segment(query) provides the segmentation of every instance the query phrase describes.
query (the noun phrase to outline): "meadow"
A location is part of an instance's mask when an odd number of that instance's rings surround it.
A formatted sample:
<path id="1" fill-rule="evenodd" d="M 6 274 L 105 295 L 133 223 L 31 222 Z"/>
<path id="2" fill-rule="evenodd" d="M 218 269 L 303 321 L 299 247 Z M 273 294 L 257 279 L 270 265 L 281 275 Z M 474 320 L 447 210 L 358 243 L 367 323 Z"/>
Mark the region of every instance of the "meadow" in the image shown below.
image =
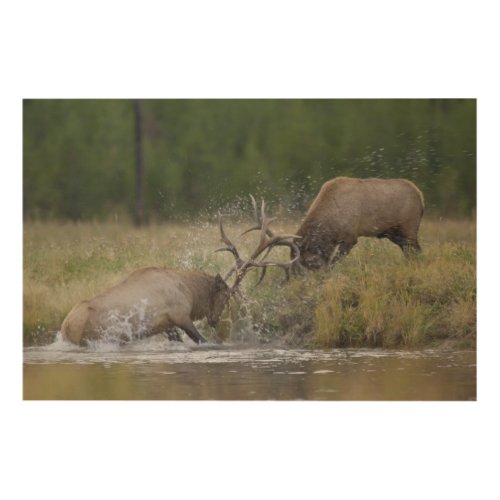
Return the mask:
<path id="1" fill-rule="evenodd" d="M 474 220 L 431 219 L 424 216 L 420 232 L 421 255 L 410 260 L 405 259 L 398 247 L 385 240 L 362 238 L 349 255 L 332 269 L 307 273 L 286 281 L 281 269 L 270 269 L 262 283 L 255 287 L 258 277 L 256 270 L 246 277 L 243 287 L 245 301 L 241 309 L 232 308 L 231 317 L 221 322 L 218 334 L 227 338 L 232 324 L 234 337 L 238 321 L 253 330 L 260 342 L 278 342 L 307 348 L 351 347 L 381 347 L 392 348 L 443 347 L 474 348 L 476 344 L 476 226 Z M 168 267 L 201 270 L 211 274 L 219 272 L 224 275 L 234 262 L 230 254 L 213 252 L 221 246 L 216 218 L 186 223 L 156 223 L 138 228 L 127 222 L 46 222 L 28 221 L 24 222 L 23 339 L 24 346 L 52 342 L 65 316 L 75 304 L 117 283 L 133 270 L 148 266 Z M 223 223 L 228 235 L 246 257 L 256 245 L 259 236 L 254 233 L 238 238 L 239 234 L 252 225 L 251 220 L 234 220 Z M 299 218 L 273 223 L 274 231 L 293 232 L 300 223 Z M 274 258 L 287 259 L 286 251 L 277 249 Z"/>

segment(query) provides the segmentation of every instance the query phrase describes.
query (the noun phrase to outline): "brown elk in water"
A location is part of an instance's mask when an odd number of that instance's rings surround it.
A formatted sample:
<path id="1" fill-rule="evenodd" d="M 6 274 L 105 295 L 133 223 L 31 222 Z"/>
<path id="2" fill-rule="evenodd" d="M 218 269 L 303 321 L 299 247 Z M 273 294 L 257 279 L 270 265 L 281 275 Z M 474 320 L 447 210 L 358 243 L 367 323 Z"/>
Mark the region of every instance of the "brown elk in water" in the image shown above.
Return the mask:
<path id="1" fill-rule="evenodd" d="M 334 251 L 338 247 L 337 252 L 332 260 L 332 264 L 348 254 L 357 242 L 358 237 L 366 237 L 387 238 L 400 247 L 406 256 L 421 252 L 417 236 L 420 223 L 424 208 L 424 200 L 421 191 L 410 181 L 403 179 L 363 179 L 338 177 L 324 183 L 309 209 L 297 233 L 301 237 L 297 244 L 300 250 L 300 258 L 296 267 L 300 264 L 309 269 L 317 269 L 327 266 Z M 298 256 L 292 250 L 292 257 Z"/>
<path id="2" fill-rule="evenodd" d="M 248 271 L 254 268 L 262 269 L 261 281 L 268 266 L 277 266 L 287 270 L 296 262 L 299 250 L 293 240 L 295 235 L 274 235 L 268 226 L 271 221 L 265 214 L 265 205 L 263 201 L 261 213 L 261 234 L 259 244 L 249 258 L 245 260 L 241 258 L 237 249 L 225 234 L 222 223 L 222 218 L 219 213 L 219 227 L 222 241 L 227 245 L 215 251 L 230 251 L 237 261 L 224 279 L 218 274 L 214 277 L 202 272 L 151 267 L 138 270 L 132 273 L 122 282 L 91 299 L 82 301 L 72 309 L 62 323 L 61 331 L 63 338 L 77 344 L 84 344 L 89 340 L 94 340 L 116 334 L 124 341 L 134 337 L 143 337 L 165 332 L 169 333 L 176 327 L 180 328 L 196 343 L 203 343 L 207 340 L 199 333 L 192 321 L 206 318 L 210 326 L 214 327 L 232 296 L 239 292 L 239 286 Z M 296 256 L 288 262 L 273 262 L 264 260 L 270 251 L 275 247 L 284 245 L 293 248 Z M 230 287 L 227 282 L 232 275 L 236 276 L 233 283 Z"/>

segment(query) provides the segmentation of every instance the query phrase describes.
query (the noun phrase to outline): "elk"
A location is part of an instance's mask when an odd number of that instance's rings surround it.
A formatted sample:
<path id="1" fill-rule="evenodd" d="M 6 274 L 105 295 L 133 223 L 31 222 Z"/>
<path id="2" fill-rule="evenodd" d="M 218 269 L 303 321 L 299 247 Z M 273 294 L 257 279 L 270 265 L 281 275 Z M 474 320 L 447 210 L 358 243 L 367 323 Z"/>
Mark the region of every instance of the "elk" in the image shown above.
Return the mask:
<path id="1" fill-rule="evenodd" d="M 317 269 L 328 266 L 331 256 L 338 246 L 337 252 L 331 261 L 331 265 L 347 255 L 357 242 L 359 237 L 387 238 L 400 247 L 406 257 L 421 251 L 417 235 L 424 208 L 424 200 L 421 191 L 410 181 L 403 179 L 383 179 L 371 178 L 365 179 L 338 177 L 324 183 L 309 209 L 297 233 L 300 239 L 296 241 L 300 251 L 300 257 L 294 270 L 298 270 L 301 265 L 308 269 Z M 291 257 L 296 258 L 297 254 L 292 252 Z"/>
<path id="2" fill-rule="evenodd" d="M 236 247 L 227 236 L 223 227 L 221 214 L 219 212 L 219 227 L 221 239 L 226 245 L 215 252 L 229 251 L 235 257 L 235 264 L 223 279 L 218 273 L 215 277 L 203 272 L 149 267 L 134 271 L 126 279 L 91 299 L 82 301 L 71 310 L 63 321 L 61 329 L 63 339 L 83 346 L 90 340 L 94 340 L 117 334 L 124 341 L 149 336 L 160 333 L 170 334 L 175 327 L 181 328 L 196 344 L 207 342 L 194 325 L 194 321 L 205 318 L 211 327 L 215 327 L 223 311 L 230 299 L 236 295 L 241 296 L 240 285 L 243 279 L 251 269 L 257 268 L 262 269 L 261 282 L 268 267 L 276 266 L 285 270 L 288 278 L 290 268 L 298 260 L 299 250 L 293 240 L 297 235 L 276 235 L 268 228 L 272 220 L 265 215 L 265 204 L 262 200 L 260 223 L 260 241 L 248 259 L 242 259 Z M 294 249 L 295 257 L 287 262 L 275 262 L 265 260 L 270 251 L 277 246 L 287 246 Z M 230 287 L 228 280 L 234 275 L 234 280 Z"/>

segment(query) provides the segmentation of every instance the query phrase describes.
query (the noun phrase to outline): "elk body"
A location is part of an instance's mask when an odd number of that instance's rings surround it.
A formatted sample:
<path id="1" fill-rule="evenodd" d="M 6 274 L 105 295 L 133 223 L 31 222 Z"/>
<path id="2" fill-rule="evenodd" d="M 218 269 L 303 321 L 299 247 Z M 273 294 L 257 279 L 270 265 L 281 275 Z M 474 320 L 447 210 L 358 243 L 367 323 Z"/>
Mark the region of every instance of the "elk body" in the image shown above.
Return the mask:
<path id="1" fill-rule="evenodd" d="M 124 341 L 133 337 L 149 336 L 168 331 L 175 327 L 179 327 L 196 343 L 207 342 L 194 326 L 193 321 L 206 318 L 211 326 L 215 326 L 224 307 L 230 296 L 230 290 L 220 275 L 213 277 L 201 272 L 165 269 L 150 267 L 135 271 L 122 282 L 91 299 L 82 301 L 73 308 L 63 322 L 61 330 L 63 338 L 77 344 L 82 344 L 86 341 L 98 339 L 108 333 L 117 333 Z"/>
<path id="2" fill-rule="evenodd" d="M 312 203 L 297 233 L 301 238 L 296 241 L 300 251 L 300 262 L 305 268 L 316 269 L 328 265 L 331 256 L 338 246 L 337 252 L 332 260 L 333 263 L 349 253 L 360 237 L 387 238 L 401 248 L 405 255 L 421 252 L 417 237 L 424 206 L 423 193 L 411 182 L 404 179 L 363 179 L 339 177 L 326 182 Z"/>
<path id="3" fill-rule="evenodd" d="M 296 261 L 297 257 L 286 263 L 265 261 L 265 257 L 273 247 L 284 245 L 294 248 L 297 256 L 298 249 L 292 240 L 296 235 L 277 236 L 269 230 L 268 226 L 271 221 L 265 216 L 265 206 L 263 201 L 260 219 L 261 240 L 249 259 L 242 259 L 235 246 L 226 235 L 219 214 L 219 225 L 221 237 L 226 246 L 216 251 L 230 251 L 235 258 L 236 263 L 224 279 L 219 275 L 211 276 L 202 272 L 151 267 L 138 270 L 130 274 L 125 280 L 91 299 L 82 301 L 72 309 L 62 323 L 61 331 L 63 338 L 77 344 L 84 345 L 87 341 L 102 338 L 109 334 L 127 340 L 136 337 L 145 337 L 164 332 L 168 333 L 176 327 L 180 328 L 196 343 L 207 342 L 192 322 L 206 317 L 210 326 L 215 327 L 230 298 L 239 292 L 239 285 L 249 270 L 253 268 L 262 268 L 262 278 L 268 266 L 279 266 L 288 270 Z M 230 287 L 227 283 L 228 279 L 234 275 L 234 282 Z"/>

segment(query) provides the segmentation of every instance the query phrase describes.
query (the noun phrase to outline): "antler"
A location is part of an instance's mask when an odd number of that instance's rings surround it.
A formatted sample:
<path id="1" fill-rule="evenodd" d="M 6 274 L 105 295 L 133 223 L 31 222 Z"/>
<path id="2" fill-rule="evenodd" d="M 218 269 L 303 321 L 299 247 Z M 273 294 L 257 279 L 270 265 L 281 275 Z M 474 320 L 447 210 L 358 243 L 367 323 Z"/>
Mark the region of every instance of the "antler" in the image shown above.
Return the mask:
<path id="1" fill-rule="evenodd" d="M 275 235 L 273 231 L 269 228 L 269 224 L 277 218 L 268 218 L 265 212 L 265 203 L 263 199 L 261 205 L 261 213 L 259 214 L 256 201 L 254 197 L 250 194 L 257 224 L 256 226 L 247 230 L 239 236 L 241 236 L 253 230 L 261 230 L 261 238 L 259 247 L 256 251 L 257 254 L 261 253 L 260 246 L 264 245 L 268 248 L 266 254 L 262 257 L 261 262 L 265 259 L 274 246 L 286 246 L 290 248 L 293 256 L 292 263 L 298 260 L 300 253 L 298 246 L 293 240 L 302 238 L 296 234 Z M 277 265 L 281 267 L 281 263 L 273 263 L 273 265 Z M 287 240 L 291 238 L 291 242 Z M 289 263 L 285 264 L 288 266 Z M 266 238 L 267 235 L 269 239 Z"/>
<path id="2" fill-rule="evenodd" d="M 250 194 L 251 199 L 253 207 L 257 225 L 243 232 L 240 237 L 254 230 L 262 230 L 262 218 L 259 214 L 256 201 L 254 197 Z M 265 203 L 262 198 L 261 212 L 265 217 Z M 266 232 L 270 237 L 274 236 L 271 230 L 266 226 Z M 267 219 L 267 225 L 276 219 L 277 218 Z"/>
<path id="3" fill-rule="evenodd" d="M 235 257 L 236 263 L 226 275 L 225 280 L 229 279 L 236 272 L 236 278 L 230 290 L 234 293 L 239 293 L 239 285 L 248 271 L 254 268 L 259 268 L 263 270 L 257 285 L 261 283 L 266 273 L 268 267 L 279 267 L 284 270 L 288 281 L 290 274 L 290 270 L 300 257 L 300 251 L 294 240 L 301 237 L 293 234 L 277 235 L 269 228 L 269 224 L 275 220 L 275 218 L 268 218 L 265 212 L 265 203 L 262 199 L 260 214 L 257 208 L 257 204 L 254 197 L 250 195 L 256 219 L 256 226 L 244 231 L 240 236 L 254 230 L 260 230 L 260 238 L 258 246 L 247 260 L 242 260 L 235 246 L 229 239 L 225 233 L 222 224 L 222 217 L 219 212 L 219 225 L 222 241 L 227 245 L 215 251 L 229 251 Z M 286 246 L 292 249 L 292 258 L 289 262 L 285 262 L 269 261 L 265 260 L 270 251 L 276 246 Z"/>
<path id="4" fill-rule="evenodd" d="M 226 245 L 226 247 L 222 247 L 214 251 L 214 252 L 228 251 L 234 255 L 236 262 L 235 266 L 233 266 L 227 274 L 224 279 L 225 281 L 239 268 L 245 263 L 240 257 L 238 252 L 234 244 L 230 240 L 225 233 L 223 228 L 222 221 L 222 216 L 220 212 L 218 212 L 219 218 L 219 227 L 221 235 L 221 239 Z"/>
<path id="5" fill-rule="evenodd" d="M 250 194 L 256 220 L 256 226 L 251 228 L 240 235 L 241 236 L 253 230 L 260 230 L 260 240 L 257 247 L 250 257 L 238 270 L 238 275 L 233 288 L 237 288 L 239 284 L 247 272 L 252 268 L 261 268 L 262 272 L 257 285 L 261 283 L 266 273 L 268 267 L 281 267 L 285 272 L 287 281 L 290 275 L 290 270 L 295 262 L 300 258 L 300 251 L 294 240 L 300 236 L 287 234 L 281 235 L 277 235 L 269 228 L 269 224 L 275 220 L 275 218 L 268 218 L 265 212 L 265 203 L 262 199 L 260 215 L 257 208 L 257 204 L 254 197 Z M 271 250 L 277 246 L 286 246 L 292 249 L 293 257 L 290 261 L 286 262 L 267 261 L 265 259 Z"/>

